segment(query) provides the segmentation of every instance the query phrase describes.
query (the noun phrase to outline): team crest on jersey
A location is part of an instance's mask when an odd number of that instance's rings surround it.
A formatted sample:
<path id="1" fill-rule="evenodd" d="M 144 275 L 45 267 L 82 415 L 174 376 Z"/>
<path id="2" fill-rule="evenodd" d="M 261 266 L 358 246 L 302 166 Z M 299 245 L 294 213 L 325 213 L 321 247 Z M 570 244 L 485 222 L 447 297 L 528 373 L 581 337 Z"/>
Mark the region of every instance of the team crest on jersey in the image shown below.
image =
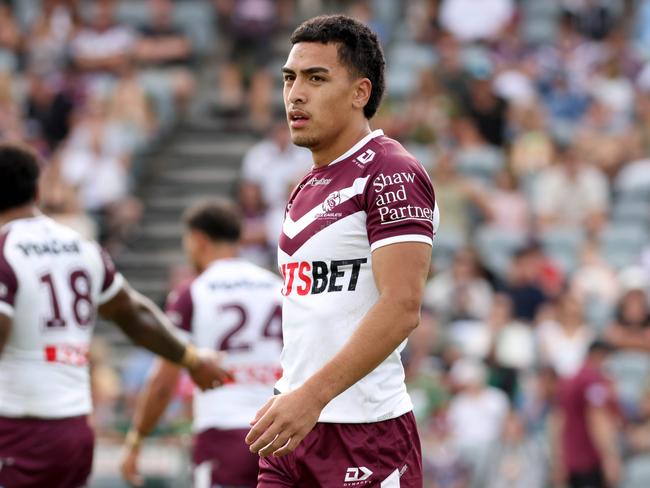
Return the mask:
<path id="1" fill-rule="evenodd" d="M 353 160 L 359 165 L 364 165 L 374 160 L 374 158 L 376 154 L 372 149 L 367 149 L 367 150 L 356 158 Z"/>
<path id="2" fill-rule="evenodd" d="M 334 192 L 330 193 L 323 203 L 322 208 L 324 212 L 329 212 L 341 203 L 341 196 L 339 190 Z"/>

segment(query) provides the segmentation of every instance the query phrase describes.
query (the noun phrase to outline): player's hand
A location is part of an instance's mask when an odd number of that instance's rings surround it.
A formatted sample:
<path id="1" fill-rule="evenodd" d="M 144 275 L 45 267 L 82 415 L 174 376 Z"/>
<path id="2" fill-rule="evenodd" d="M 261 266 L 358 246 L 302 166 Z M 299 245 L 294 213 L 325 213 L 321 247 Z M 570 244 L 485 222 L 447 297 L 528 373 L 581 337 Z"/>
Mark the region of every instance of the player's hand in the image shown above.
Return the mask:
<path id="1" fill-rule="evenodd" d="M 144 485 L 144 479 L 140 474 L 138 469 L 139 447 L 133 447 L 125 446 L 120 462 L 120 471 L 124 480 L 132 486 L 139 487 Z"/>
<path id="2" fill-rule="evenodd" d="M 225 383 L 233 381 L 232 374 L 222 367 L 223 355 L 214 351 L 207 349 L 202 349 L 198 351 L 199 360 L 196 366 L 187 369 L 194 383 L 203 391 L 221 386 Z"/>
<path id="3" fill-rule="evenodd" d="M 252 428 L 246 438 L 246 442 L 250 447 L 250 451 L 263 457 L 270 455 L 280 457 L 292 452 L 313 428 L 317 422 L 324 405 L 315 394 L 302 387 L 292 392 L 274 396 L 259 410 L 251 423 Z"/>

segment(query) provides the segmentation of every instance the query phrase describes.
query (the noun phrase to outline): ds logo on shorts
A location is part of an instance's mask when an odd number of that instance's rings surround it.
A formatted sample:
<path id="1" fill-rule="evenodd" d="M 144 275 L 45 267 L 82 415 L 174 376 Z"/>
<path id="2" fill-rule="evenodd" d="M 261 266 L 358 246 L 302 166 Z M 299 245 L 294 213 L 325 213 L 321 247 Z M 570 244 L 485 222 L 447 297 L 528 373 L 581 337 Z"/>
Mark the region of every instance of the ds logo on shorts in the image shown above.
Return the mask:
<path id="1" fill-rule="evenodd" d="M 371 470 L 365 467 L 351 467 L 347 469 L 344 481 L 346 483 L 355 483 L 362 482 L 368 479 L 373 473 Z M 350 486 L 349 484 L 345 486 Z"/>

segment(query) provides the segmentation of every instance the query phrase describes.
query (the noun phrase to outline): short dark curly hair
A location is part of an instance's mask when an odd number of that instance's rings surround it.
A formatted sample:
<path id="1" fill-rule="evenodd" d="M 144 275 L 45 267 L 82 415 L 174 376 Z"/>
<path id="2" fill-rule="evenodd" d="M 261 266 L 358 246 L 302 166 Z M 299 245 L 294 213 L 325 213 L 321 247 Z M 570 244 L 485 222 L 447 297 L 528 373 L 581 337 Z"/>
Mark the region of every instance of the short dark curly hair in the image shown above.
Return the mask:
<path id="1" fill-rule="evenodd" d="M 239 209 L 232 201 L 222 198 L 215 198 L 217 197 L 199 201 L 188 208 L 183 215 L 183 221 L 187 229 L 196 230 L 203 232 L 214 242 L 224 242 L 235 243 L 240 239 L 241 233 L 241 215 Z"/>
<path id="2" fill-rule="evenodd" d="M 35 152 L 25 145 L 16 143 L 2 142 L 0 146 L 0 212 L 1 212 L 33 202 L 36 198 L 40 171 L 39 159 Z"/>
<path id="3" fill-rule="evenodd" d="M 307 20 L 297 27 L 290 39 L 292 45 L 302 42 L 338 43 L 338 59 L 355 75 L 369 79 L 372 84 L 371 94 L 364 110 L 364 114 L 367 119 L 371 119 L 377 111 L 385 90 L 385 60 L 383 50 L 375 33 L 364 24 L 350 17 L 342 15 L 324 15 Z"/>

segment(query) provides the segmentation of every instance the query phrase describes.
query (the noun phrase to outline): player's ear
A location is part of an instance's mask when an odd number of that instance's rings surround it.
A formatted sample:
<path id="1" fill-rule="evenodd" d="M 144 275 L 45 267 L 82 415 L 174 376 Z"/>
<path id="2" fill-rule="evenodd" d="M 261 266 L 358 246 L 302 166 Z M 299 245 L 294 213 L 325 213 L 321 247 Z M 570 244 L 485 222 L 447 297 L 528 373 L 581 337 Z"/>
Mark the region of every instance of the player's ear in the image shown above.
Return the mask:
<path id="1" fill-rule="evenodd" d="M 353 94 L 353 98 L 352 102 L 354 108 L 362 109 L 366 106 L 371 95 L 372 89 L 372 85 L 371 81 L 367 78 L 361 78 L 355 82 Z"/>

